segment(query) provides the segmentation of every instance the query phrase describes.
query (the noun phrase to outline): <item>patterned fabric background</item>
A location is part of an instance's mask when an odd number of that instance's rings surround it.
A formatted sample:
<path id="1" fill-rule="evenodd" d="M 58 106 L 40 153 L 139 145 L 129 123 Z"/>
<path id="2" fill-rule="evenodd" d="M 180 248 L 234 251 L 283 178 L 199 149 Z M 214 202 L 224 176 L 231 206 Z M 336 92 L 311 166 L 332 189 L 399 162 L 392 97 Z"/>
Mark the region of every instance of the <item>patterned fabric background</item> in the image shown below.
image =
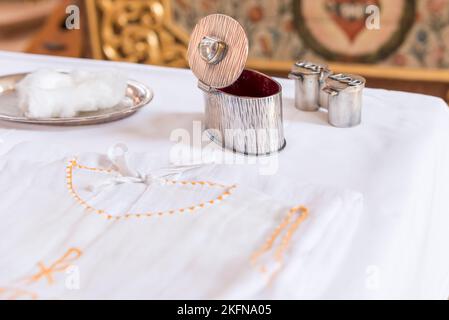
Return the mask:
<path id="1" fill-rule="evenodd" d="M 297 21 L 298 14 L 294 12 L 298 7 L 319 3 L 315 0 L 228 0 L 224 1 L 216 0 L 172 0 L 174 9 L 175 20 L 189 32 L 200 18 L 211 13 L 224 13 L 232 16 L 242 23 L 246 30 L 250 41 L 250 57 L 279 60 L 293 60 L 302 58 L 314 60 L 326 60 L 325 56 L 312 48 L 305 39 L 301 39 Z M 397 48 L 385 57 L 379 56 L 374 62 L 386 65 L 416 67 L 449 68 L 449 0 L 416 0 L 416 9 L 411 18 L 411 26 L 404 30 L 405 39 L 397 42 Z M 371 0 L 322 0 L 320 5 L 324 7 L 341 3 L 361 3 L 365 5 L 375 2 L 380 4 L 380 9 L 387 10 L 385 2 Z M 335 23 L 330 14 L 328 18 L 320 17 L 320 23 L 328 24 Z M 301 13 L 312 22 L 316 12 L 309 11 Z M 398 5 L 410 0 L 388 0 L 388 5 L 396 1 Z M 381 21 L 382 25 L 387 25 L 393 21 Z M 342 32 L 335 27 L 335 32 Z"/>

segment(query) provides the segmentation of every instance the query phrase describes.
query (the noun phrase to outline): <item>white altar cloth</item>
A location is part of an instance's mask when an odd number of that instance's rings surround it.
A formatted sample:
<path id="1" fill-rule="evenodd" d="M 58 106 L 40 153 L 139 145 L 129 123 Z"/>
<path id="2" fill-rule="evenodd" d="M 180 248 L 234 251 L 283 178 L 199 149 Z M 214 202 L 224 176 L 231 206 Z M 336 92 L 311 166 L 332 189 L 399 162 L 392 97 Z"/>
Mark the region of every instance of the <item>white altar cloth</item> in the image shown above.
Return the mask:
<path id="1" fill-rule="evenodd" d="M 314 185 L 362 196 L 364 209 L 357 214 L 357 225 L 350 241 L 328 243 L 323 239 L 327 252 L 339 252 L 340 262 L 327 264 L 325 259 L 317 259 L 314 265 L 308 265 L 307 255 L 303 259 L 311 279 L 324 279 L 312 283 L 308 281 L 292 282 L 290 287 L 267 296 L 278 298 L 295 298 L 414 299 L 419 298 L 446 299 L 449 293 L 449 109 L 441 99 L 421 95 L 391 91 L 366 89 L 364 94 L 363 125 L 350 129 L 337 129 L 328 125 L 324 113 L 304 113 L 293 108 L 294 87 L 291 81 L 279 80 L 283 87 L 285 133 L 287 141 L 287 148 L 276 156 L 269 169 L 260 161 L 254 164 L 216 165 L 207 169 L 201 178 L 227 184 L 237 184 L 268 197 L 286 208 L 296 205 L 295 199 L 308 201 L 297 193 Z M 83 127 L 53 127 L 0 123 L 0 160 L 2 164 L 15 162 L 32 164 L 49 165 L 67 157 L 91 152 L 104 153 L 108 147 L 118 142 L 126 143 L 132 151 L 153 156 L 154 166 L 168 166 L 175 147 L 181 145 L 170 139 L 174 129 L 184 129 L 189 133 L 202 118 L 203 103 L 201 91 L 196 88 L 196 80 L 190 71 L 139 65 L 59 58 L 0 52 L 0 75 L 32 71 L 42 67 L 62 69 L 116 67 L 126 72 L 130 78 L 143 82 L 155 91 L 154 101 L 132 117 L 115 123 Z M 1 189 L 6 191 L 0 195 L 2 230 L 26 225 L 26 214 L 32 215 L 34 210 L 51 207 L 53 216 L 58 214 L 58 201 L 50 194 L 43 194 L 39 202 L 30 203 L 20 179 L 8 180 L 8 165 L 0 173 Z M 206 298 L 223 297 L 244 298 L 259 296 L 244 286 L 227 294 L 196 295 L 183 287 L 177 298 Z M 29 258 L 12 255 L 13 259 L 0 260 L 0 281 L 13 281 L 7 271 L 17 264 L 32 273 L 32 265 L 24 264 Z M 82 294 L 82 287 L 80 293 L 55 293 L 56 297 L 84 298 L 123 297 L 122 295 L 110 296 L 106 290 Z M 143 294 L 145 288 L 127 287 L 125 297 L 158 297 Z M 6 232 L 0 234 L 0 243 L 8 243 L 9 252 L 26 252 L 10 243 Z M 301 243 L 301 233 L 299 229 L 293 245 Z M 295 270 L 287 269 L 285 274 L 295 278 Z M 200 230 L 206 242 L 209 230 Z M 102 259 L 101 248 L 96 248 L 98 259 Z M 15 211 L 17 201 L 21 201 L 20 212 Z M 146 234 L 140 234 L 140 241 L 146 242 Z M 23 235 L 24 239 L 32 242 L 34 237 Z M 62 232 L 55 223 L 53 232 Z M 343 218 L 349 211 L 341 213 Z"/>

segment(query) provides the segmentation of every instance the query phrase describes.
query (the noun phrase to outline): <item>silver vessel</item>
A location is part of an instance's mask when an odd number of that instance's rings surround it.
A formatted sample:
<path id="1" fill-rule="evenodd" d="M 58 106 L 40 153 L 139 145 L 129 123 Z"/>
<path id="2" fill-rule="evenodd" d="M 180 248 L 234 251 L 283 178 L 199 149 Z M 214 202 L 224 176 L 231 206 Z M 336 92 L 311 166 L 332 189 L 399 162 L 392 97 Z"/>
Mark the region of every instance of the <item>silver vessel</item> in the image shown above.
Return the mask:
<path id="1" fill-rule="evenodd" d="M 306 61 L 297 61 L 294 65 L 288 77 L 295 80 L 295 107 L 300 110 L 305 111 L 318 111 L 320 107 L 327 108 L 328 100 L 328 96 L 322 92 L 324 85 L 325 79 L 331 74 L 326 65 L 308 62 Z"/>
<path id="2" fill-rule="evenodd" d="M 215 14 L 206 17 L 199 21 L 192 33 L 188 51 L 189 64 L 192 71 L 199 80 L 198 86 L 204 92 L 205 108 L 205 127 L 211 139 L 223 147 L 239 153 L 254 155 L 265 155 L 279 151 L 285 147 L 285 141 L 283 128 L 282 99 L 282 89 L 279 83 L 267 76 L 254 70 L 244 69 L 248 53 L 248 39 L 241 25 L 231 17 L 220 14 Z"/>
<path id="3" fill-rule="evenodd" d="M 366 81 L 363 77 L 355 75 L 345 74 L 335 74 L 328 77 L 325 82 L 326 86 L 322 89 L 329 96 L 328 113 L 328 120 L 330 124 L 336 127 L 345 128 L 357 126 L 361 123 L 362 115 L 362 105 L 363 91 Z"/>

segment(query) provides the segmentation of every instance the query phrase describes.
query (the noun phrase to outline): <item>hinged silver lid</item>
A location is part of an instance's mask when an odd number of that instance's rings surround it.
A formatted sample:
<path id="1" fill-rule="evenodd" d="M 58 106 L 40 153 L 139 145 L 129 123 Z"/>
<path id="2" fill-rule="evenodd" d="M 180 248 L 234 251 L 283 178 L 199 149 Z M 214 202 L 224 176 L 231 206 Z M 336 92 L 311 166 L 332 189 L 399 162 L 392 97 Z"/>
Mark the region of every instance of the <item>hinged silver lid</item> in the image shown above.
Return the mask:
<path id="1" fill-rule="evenodd" d="M 357 90 L 364 89 L 366 81 L 363 77 L 356 75 L 349 74 L 345 74 L 339 73 L 341 74 L 334 74 L 329 76 L 326 80 L 326 87 L 332 89 L 332 91 L 337 92 L 349 89 Z"/>
<path id="2" fill-rule="evenodd" d="M 222 14 L 214 14 L 201 19 L 195 27 L 190 39 L 188 51 L 188 59 L 191 70 L 200 81 L 200 87 L 204 90 L 214 88 L 218 89 L 227 87 L 234 83 L 240 76 L 245 66 L 248 55 L 248 39 L 243 28 L 237 21 L 230 17 Z"/>
<path id="3" fill-rule="evenodd" d="M 325 73 L 329 73 L 329 71 L 327 65 L 323 64 L 313 63 L 306 61 L 297 61 L 293 66 L 290 74 L 289 75 L 290 78 L 300 77 L 306 75 L 320 75 L 324 72 Z"/>

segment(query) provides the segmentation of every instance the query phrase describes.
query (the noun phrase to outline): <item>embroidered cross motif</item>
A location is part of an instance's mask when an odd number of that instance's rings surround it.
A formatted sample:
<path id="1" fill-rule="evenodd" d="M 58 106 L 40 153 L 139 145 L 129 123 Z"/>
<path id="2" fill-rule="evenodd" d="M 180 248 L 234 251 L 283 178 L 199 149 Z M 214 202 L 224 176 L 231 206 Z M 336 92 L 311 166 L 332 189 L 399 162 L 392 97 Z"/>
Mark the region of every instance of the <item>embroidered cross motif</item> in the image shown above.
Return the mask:
<path id="1" fill-rule="evenodd" d="M 263 256 L 273 251 L 274 262 L 277 263 L 277 267 L 270 272 L 268 283 L 269 285 L 273 279 L 283 266 L 284 254 L 290 245 L 291 239 L 299 227 L 309 215 L 309 211 L 306 207 L 300 206 L 290 209 L 287 215 L 275 229 L 261 248 L 254 253 L 251 258 L 251 263 L 256 267 L 259 263 L 259 259 Z M 265 264 L 262 264 L 256 269 L 264 274 L 268 273 L 269 269 Z M 282 233 L 285 233 L 276 248 L 273 248 L 277 240 Z"/>
<path id="2" fill-rule="evenodd" d="M 74 248 L 70 248 L 63 256 L 50 265 L 50 267 L 46 267 L 42 261 L 38 263 L 39 268 L 39 272 L 29 278 L 28 281 L 30 283 L 37 282 L 44 278 L 46 279 L 48 284 L 50 285 L 54 283 L 54 274 L 60 272 L 64 272 L 73 262 L 79 258 L 82 254 L 81 250 Z"/>

